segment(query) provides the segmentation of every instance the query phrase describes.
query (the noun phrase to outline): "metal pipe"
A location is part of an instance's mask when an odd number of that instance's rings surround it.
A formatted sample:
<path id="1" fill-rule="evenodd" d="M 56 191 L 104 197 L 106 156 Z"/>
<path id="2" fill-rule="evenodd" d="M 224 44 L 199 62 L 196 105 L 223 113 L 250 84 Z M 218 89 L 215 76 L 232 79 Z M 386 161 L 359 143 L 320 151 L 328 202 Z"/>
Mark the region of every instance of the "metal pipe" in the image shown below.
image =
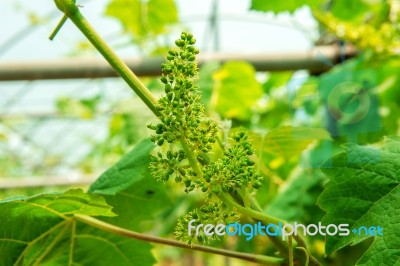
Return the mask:
<path id="1" fill-rule="evenodd" d="M 31 188 L 37 188 L 53 186 L 63 186 L 61 187 L 69 186 L 73 187 L 74 186 L 87 186 L 94 182 L 98 178 L 94 174 L 89 176 L 81 176 L 75 179 L 70 179 L 63 177 L 39 177 L 35 178 L 31 177 L 19 178 L 0 178 L 0 190 L 12 189 Z"/>
<path id="2" fill-rule="evenodd" d="M 20 62 L 10 61 L 0 61 L 0 81 L 33 80 L 62 79 L 97 78 L 116 77 L 117 75 L 104 59 L 97 58 L 67 58 L 69 59 L 55 60 L 25 61 Z M 321 73 L 327 71 L 335 64 L 339 63 L 343 55 L 338 45 L 331 45 L 329 46 L 318 46 L 308 51 L 303 52 L 281 53 L 234 54 L 223 53 L 207 54 L 202 54 L 199 58 L 199 66 L 209 61 L 217 61 L 221 63 L 233 60 L 245 61 L 253 65 L 257 71 L 284 71 L 305 69 L 313 73 Z M 151 57 L 149 58 L 128 58 L 124 60 L 131 69 L 139 76 L 157 76 L 161 74 L 160 70 L 160 66 L 165 60 L 160 57 Z M 345 58 L 350 58 L 355 56 L 357 52 L 355 48 L 347 45 L 345 53 Z"/>

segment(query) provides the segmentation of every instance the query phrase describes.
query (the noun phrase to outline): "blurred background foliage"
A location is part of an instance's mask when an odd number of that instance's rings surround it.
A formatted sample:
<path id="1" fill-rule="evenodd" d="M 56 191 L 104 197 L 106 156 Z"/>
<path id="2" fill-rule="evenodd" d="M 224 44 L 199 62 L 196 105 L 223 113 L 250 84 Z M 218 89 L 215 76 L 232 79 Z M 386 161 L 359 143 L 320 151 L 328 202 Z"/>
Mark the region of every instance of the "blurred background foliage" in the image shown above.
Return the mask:
<path id="1" fill-rule="evenodd" d="M 299 72 L 257 72 L 252 65 L 244 61 L 230 61 L 223 64 L 208 62 L 201 67 L 198 84 L 209 114 L 219 120 L 224 133 L 244 127 L 249 131 L 258 155 L 258 168 L 264 177 L 264 184 L 256 196 L 267 212 L 283 219 L 305 223 L 318 223 L 324 214 L 317 206 L 316 202 L 326 180 L 317 167 L 340 150 L 343 143 L 373 144 L 381 142 L 384 136 L 399 135 L 400 91 L 398 87 L 400 80 L 400 38 L 399 31 L 400 3 L 395 0 L 343 0 L 273 1 L 251 0 L 250 10 L 265 15 L 296 12 L 299 8 L 308 7 L 319 26 L 319 35 L 314 45 L 334 44 L 344 49 L 352 44 L 358 48 L 357 56 L 351 59 L 343 58 L 342 62 L 326 62 L 335 66 L 330 70 L 321 74 Z M 70 165 L 81 173 L 97 175 L 115 162 L 149 134 L 145 125 L 154 120 L 150 112 L 143 108 L 136 97 L 127 97 L 111 100 L 105 92 L 85 97 L 60 96 L 54 104 L 59 116 L 72 117 L 81 121 L 96 120 L 101 113 L 107 117 L 107 126 L 103 139 L 85 138 L 86 152 L 80 161 Z M 142 55 L 164 55 L 178 33 L 188 27 L 180 21 L 179 10 L 174 0 L 110 0 L 104 10 L 104 15 L 117 21 L 121 26 L 121 34 L 126 41 L 118 45 L 136 46 Z M 4 148 L 0 154 L 0 176 L 11 177 L 49 175 L 57 172 L 57 164 L 61 158 L 48 156 L 45 161 L 27 163 L 6 153 L 10 129 L 4 125 L 0 125 L 0 143 Z M 163 235 L 171 234 L 177 218 L 186 211 L 198 206 L 198 195 L 183 195 L 180 188 L 170 186 L 168 190 L 175 204 L 165 209 L 163 213 L 164 226 L 152 229 Z M 201 265 L 216 264 L 221 258 L 193 254 L 164 247 L 155 250 L 161 265 Z M 340 96 L 337 105 L 343 116 L 337 116 L 330 103 L 330 96 L 333 90 L 345 82 L 352 82 L 367 95 L 368 105 L 346 93 Z M 353 247 L 348 247 L 322 260 L 330 265 L 353 265 L 369 244 L 362 243 Z M 269 254 L 274 250 L 264 239 L 247 242 L 242 239 L 229 239 L 225 242 L 212 245 L 234 248 L 241 251 Z M 157 78 L 147 77 L 142 80 L 157 95 L 162 94 L 162 87 Z M 323 238 L 309 238 L 313 252 L 322 257 L 324 253 Z M 360 119 L 350 115 L 363 106 L 367 109 Z M 83 54 L 91 47 L 81 43 L 76 53 Z M 21 123 L 19 119 L 3 121 L 9 125 Z M 340 120 L 344 117 L 351 122 Z M 350 119 L 358 119 L 354 124 Z M 176 258 L 184 258 L 180 263 Z"/>

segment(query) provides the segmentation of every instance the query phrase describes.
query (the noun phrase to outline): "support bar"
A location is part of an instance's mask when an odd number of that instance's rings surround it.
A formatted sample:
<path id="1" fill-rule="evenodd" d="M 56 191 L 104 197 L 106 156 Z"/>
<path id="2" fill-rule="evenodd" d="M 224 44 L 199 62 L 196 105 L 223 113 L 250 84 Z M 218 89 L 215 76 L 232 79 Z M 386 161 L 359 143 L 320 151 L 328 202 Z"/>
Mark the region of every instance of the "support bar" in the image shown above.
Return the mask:
<path id="1" fill-rule="evenodd" d="M 347 59 L 355 56 L 357 52 L 355 48 L 351 46 L 346 47 L 345 54 L 341 54 L 339 46 L 335 45 L 329 46 L 318 46 L 308 51 L 291 53 L 260 54 L 230 54 L 226 53 L 208 54 L 202 54 L 199 58 L 199 66 L 209 61 L 217 61 L 221 63 L 233 60 L 246 61 L 253 65 L 257 71 L 280 71 L 299 70 L 304 69 L 316 74 L 322 73 L 328 70 L 334 65 L 341 62 L 345 58 Z M 71 58 L 59 60 L 49 60 L 13 62 L 0 62 L 0 81 L 31 80 L 62 79 L 97 78 L 115 77 L 118 76 L 105 60 L 98 58 Z M 161 74 L 161 65 L 165 60 L 160 57 L 153 57 L 149 58 L 132 58 L 124 60 L 131 69 L 139 76 L 157 76 Z"/>

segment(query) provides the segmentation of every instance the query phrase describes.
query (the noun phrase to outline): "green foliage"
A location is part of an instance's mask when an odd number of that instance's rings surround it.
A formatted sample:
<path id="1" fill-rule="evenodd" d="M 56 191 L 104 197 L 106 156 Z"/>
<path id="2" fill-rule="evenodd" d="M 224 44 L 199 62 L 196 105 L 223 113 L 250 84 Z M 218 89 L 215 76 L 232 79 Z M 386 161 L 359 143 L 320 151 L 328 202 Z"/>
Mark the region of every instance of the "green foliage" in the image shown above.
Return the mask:
<path id="1" fill-rule="evenodd" d="M 207 107 L 209 107 L 212 97 L 214 85 L 213 74 L 216 71 L 220 68 L 220 63 L 215 61 L 210 61 L 212 62 L 207 62 L 202 65 L 199 71 L 199 77 L 198 84 L 201 94 L 201 102 Z"/>
<path id="2" fill-rule="evenodd" d="M 128 188 L 142 179 L 146 177 L 150 160 L 150 153 L 154 148 L 154 144 L 148 140 L 144 140 L 136 146 L 133 150 L 122 157 L 118 162 L 99 177 L 89 188 L 89 192 L 104 195 L 114 195 Z"/>
<path id="3" fill-rule="evenodd" d="M 114 206 L 113 210 L 118 216 L 109 218 L 107 217 L 101 219 L 103 220 L 121 227 L 140 232 L 145 232 L 163 229 L 165 225 L 161 222 L 156 224 L 154 221 L 163 221 L 164 212 L 174 208 L 170 196 L 171 193 L 167 193 L 167 187 L 163 184 L 153 179 L 147 169 L 146 178 L 137 181 L 126 189 L 119 192 L 115 195 L 105 195 L 104 197 L 109 205 Z M 150 165 L 146 164 L 147 168 Z"/>
<path id="4" fill-rule="evenodd" d="M 286 159 L 289 159 L 295 157 L 299 157 L 301 154 L 309 145 L 317 140 L 329 140 L 330 136 L 328 132 L 323 129 L 300 127 L 283 126 L 278 128 L 274 129 L 267 133 L 264 137 L 257 134 L 253 136 L 254 140 L 258 143 L 263 152 L 273 154 L 276 156 L 280 156 Z"/>
<path id="5" fill-rule="evenodd" d="M 383 56 L 396 55 L 400 44 L 400 40 L 398 32 L 392 23 L 386 22 L 380 23 L 375 26 L 370 24 L 360 24 L 356 22 L 349 22 L 341 20 L 330 13 L 316 12 L 313 13 L 317 20 L 330 31 L 342 39 L 348 40 L 358 46 L 359 49 L 372 51 L 373 53 L 383 55 Z"/>
<path id="6" fill-rule="evenodd" d="M 139 0 L 112 0 L 107 7 L 105 13 L 106 15 L 117 18 L 121 22 L 124 29 L 131 33 L 139 44 L 146 41 L 156 38 L 157 36 L 166 32 L 168 26 L 178 21 L 178 12 L 174 0 L 151 0 L 147 1 Z"/>
<path id="7" fill-rule="evenodd" d="M 264 93 L 270 93 L 274 88 L 278 88 L 286 86 L 286 85 L 290 80 L 292 76 L 293 72 L 286 71 L 288 72 L 275 72 L 269 73 L 267 81 L 262 85 Z"/>
<path id="8" fill-rule="evenodd" d="M 355 0 L 351 1 L 339 0 L 340 1 L 335 1 L 332 3 L 331 10 L 332 14 L 339 19 L 346 20 L 358 21 L 361 22 L 361 21 L 366 18 L 364 16 L 366 12 L 370 10 L 368 4 L 363 0 Z"/>
<path id="9" fill-rule="evenodd" d="M 349 1 L 343 0 L 339 0 L 331 3 L 329 7 L 329 11 L 337 18 L 344 21 L 359 23 L 363 23 L 367 22 L 372 25 L 383 22 L 387 19 L 387 16 L 390 11 L 391 5 L 390 1 L 379 1 L 357 0 Z"/>
<path id="10" fill-rule="evenodd" d="M 261 86 L 255 77 L 255 68 L 246 62 L 241 62 L 231 61 L 223 65 L 220 70 L 217 71 L 212 75 L 215 82 L 214 92 L 212 98 L 212 105 L 217 112 L 221 114 L 225 118 L 231 119 L 233 118 L 241 120 L 249 120 L 251 117 L 256 104 L 263 94 Z"/>
<path id="11" fill-rule="evenodd" d="M 277 1 L 252 0 L 250 9 L 260 11 L 271 11 L 275 13 L 286 12 L 284 11 L 293 12 L 297 10 L 297 9 L 306 5 L 312 8 L 319 7 L 325 2 L 322 0 L 310 0 L 300 1 L 296 0 L 282 1 L 277 2 Z"/>
<path id="12" fill-rule="evenodd" d="M 115 216 L 110 207 L 102 197 L 83 193 L 82 190 L 75 189 L 62 193 L 41 194 L 30 197 L 16 197 L 0 201 L 0 212 L 2 219 L 0 230 L 0 253 L 4 255 L 0 259 L 1 265 L 73 265 L 78 264 L 95 265 L 109 265 L 113 263 L 120 265 L 135 265 L 139 262 L 143 265 L 149 265 L 154 262 L 150 250 L 150 245 L 144 244 L 112 235 L 78 222 L 73 218 L 74 214 L 94 216 Z"/>
<path id="13" fill-rule="evenodd" d="M 400 257 L 399 241 L 400 235 L 398 228 L 400 210 L 399 205 L 400 195 L 398 170 L 400 166 L 399 156 L 400 152 L 400 138 L 390 138 L 385 141 L 380 149 L 371 147 L 352 145 L 347 146 L 346 153 L 342 153 L 334 157 L 334 167 L 322 169 L 329 177 L 330 181 L 321 196 L 318 203 L 327 213 L 323 220 L 324 223 L 332 223 L 336 224 L 345 223 L 349 224 L 351 228 L 378 226 L 383 228 L 383 236 L 377 236 L 373 243 L 356 265 L 380 265 L 384 260 L 387 265 L 395 265 Z M 333 237 L 327 237 L 326 252 L 331 253 L 350 244 L 354 245 L 368 238 L 365 234 L 359 235 L 351 232 L 349 236 Z"/>
<path id="14" fill-rule="evenodd" d="M 304 0 L 300 1 L 296 0 L 278 1 L 260 0 L 259 0 L 252 0 L 251 3 L 251 7 L 249 7 L 253 10 L 262 11 L 271 11 L 275 13 L 283 12 L 287 11 L 288 12 L 293 12 L 299 8 L 306 5 L 312 7 L 312 8 L 317 7 L 318 7 L 325 1 L 319 0 Z"/>
<path id="15" fill-rule="evenodd" d="M 170 200 L 166 193 L 166 189 L 164 185 L 156 182 L 151 176 L 149 170 L 149 166 L 151 159 L 150 153 L 154 149 L 154 145 L 150 140 L 146 139 L 140 143 L 131 151 L 122 157 L 118 162 L 99 177 L 89 188 L 89 192 L 103 195 L 109 205 L 114 206 L 114 211 L 118 216 L 103 220 L 122 227 L 138 231 L 144 231 L 147 227 L 144 226 L 144 222 L 152 220 L 163 210 L 171 206 Z"/>
<path id="16" fill-rule="evenodd" d="M 373 66 L 377 76 L 377 95 L 379 98 L 380 107 L 381 105 L 385 111 L 385 112 L 381 114 L 382 126 L 382 135 L 391 135 L 395 134 L 398 130 L 398 124 L 392 122 L 397 120 L 400 109 L 400 91 L 398 88 L 400 74 L 399 70 L 400 62 L 396 57 L 391 60 L 386 60 L 382 62 L 376 62 Z"/>
<path id="17" fill-rule="evenodd" d="M 321 25 L 334 34 L 337 38 L 346 40 L 356 45 L 363 50 L 369 50 L 376 54 L 385 55 L 396 55 L 400 44 L 399 33 L 397 25 L 399 20 L 396 1 L 379 1 L 357 0 L 352 1 L 342 0 L 333 1 L 317 0 L 296 1 L 296 0 L 273 2 L 275 1 L 252 0 L 250 9 L 264 12 L 271 11 L 275 13 L 288 12 L 293 12 L 299 8 L 305 6 L 309 6 L 313 12 L 314 16 Z M 321 37 L 323 43 L 324 34 Z"/>
<path id="18" fill-rule="evenodd" d="M 58 111 L 61 115 L 65 115 L 74 116 L 84 119 L 92 119 L 97 111 L 97 108 L 101 98 L 99 95 L 94 96 L 94 97 L 77 100 L 67 97 L 60 97 L 56 102 L 56 107 Z"/>
<path id="19" fill-rule="evenodd" d="M 300 171 L 302 172 L 296 174 L 288 180 L 284 189 L 277 195 L 274 198 L 268 205 L 266 209 L 266 213 L 278 217 L 287 221 L 300 221 L 305 224 L 318 223 L 322 217 L 323 213 L 321 210 L 315 207 L 318 197 L 322 191 L 323 187 L 321 183 L 325 180 L 325 176 L 318 170 L 310 169 L 305 169 Z"/>
<path id="20" fill-rule="evenodd" d="M 351 139 L 357 139 L 357 135 L 361 133 L 367 134 L 371 132 L 375 132 L 380 130 L 379 102 L 375 90 L 374 92 L 377 81 L 377 69 L 370 66 L 363 67 L 363 60 L 352 60 L 335 68 L 334 70 L 322 75 L 319 81 L 319 89 L 321 97 L 328 108 L 328 116 L 337 121 L 335 127 L 328 128 L 333 136 L 343 135 L 347 136 Z M 367 141 L 373 141 L 374 136 L 371 133 Z M 360 143 L 367 142 L 359 138 Z"/>

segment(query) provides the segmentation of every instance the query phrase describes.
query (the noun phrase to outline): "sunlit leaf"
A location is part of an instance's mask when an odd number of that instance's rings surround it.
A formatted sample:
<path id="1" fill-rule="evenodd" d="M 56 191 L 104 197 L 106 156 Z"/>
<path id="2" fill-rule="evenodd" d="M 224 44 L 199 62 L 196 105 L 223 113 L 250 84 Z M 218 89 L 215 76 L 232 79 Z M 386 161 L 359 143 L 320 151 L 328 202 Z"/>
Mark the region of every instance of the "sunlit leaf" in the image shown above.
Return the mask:
<path id="1" fill-rule="evenodd" d="M 400 260 L 400 231 L 398 230 L 400 223 L 400 178 L 398 174 L 400 167 L 400 138 L 386 139 L 381 149 L 355 145 L 348 145 L 346 152 L 334 157 L 334 167 L 322 169 L 328 176 L 330 181 L 319 199 L 319 204 L 327 213 L 322 222 L 328 224 L 349 224 L 351 228 L 378 226 L 383 227 L 383 236 L 376 236 L 373 243 L 356 265 L 384 265 L 397 265 Z M 360 234 L 351 231 L 349 236 L 327 236 L 326 251 L 329 254 L 350 244 L 354 245 L 370 237 L 364 233 Z"/>
<path id="2" fill-rule="evenodd" d="M 133 150 L 122 157 L 118 162 L 99 177 L 90 187 L 89 192 L 100 194 L 104 196 L 108 204 L 114 207 L 114 212 L 119 215 L 110 219 L 103 219 L 113 224 L 138 231 L 144 231 L 143 222 L 154 219 L 159 212 L 165 208 L 170 206 L 171 202 L 167 195 L 165 184 L 157 182 L 151 175 L 149 169 L 149 164 L 151 160 L 151 152 L 154 148 L 154 144 L 148 138 L 137 145 Z"/>
<path id="3" fill-rule="evenodd" d="M 150 178 L 148 166 L 151 159 L 150 153 L 154 148 L 154 144 L 148 138 L 137 145 L 133 150 L 122 157 L 118 162 L 99 177 L 89 188 L 89 192 L 104 195 L 114 195 L 128 188 L 138 181 L 146 177 Z"/>
<path id="4" fill-rule="evenodd" d="M 293 157 L 297 157 L 312 143 L 318 140 L 329 140 L 330 136 L 328 132 L 324 129 L 301 127 L 296 127 L 284 126 L 272 130 L 264 136 L 258 135 L 256 134 L 252 136 L 255 142 L 259 144 L 263 152 L 272 154 L 283 157 L 289 159 Z"/>
<path id="5" fill-rule="evenodd" d="M 214 85 L 214 81 L 212 77 L 213 73 L 219 69 L 220 67 L 220 63 L 215 61 L 210 61 L 212 62 L 207 62 L 201 66 L 200 70 L 199 71 L 199 79 L 197 83 L 198 86 L 201 93 L 201 101 L 207 106 L 209 105 L 212 97 L 213 89 Z"/>
<path id="6" fill-rule="evenodd" d="M 137 0 L 112 0 L 107 7 L 106 12 L 105 10 L 106 15 L 111 16 L 118 19 L 126 30 L 130 32 L 134 37 L 140 40 L 145 38 L 152 37 L 165 32 L 168 25 L 178 22 L 178 12 L 174 0 L 151 0 L 147 1 Z"/>
<path id="7" fill-rule="evenodd" d="M 273 88 L 278 88 L 286 85 L 292 76 L 293 73 L 291 72 L 272 72 L 271 74 L 270 72 L 267 80 L 263 85 L 263 89 L 265 93 L 269 93 Z"/>
<path id="8" fill-rule="evenodd" d="M 393 55 L 397 56 L 400 45 L 400 40 L 398 32 L 393 29 L 393 25 L 389 23 L 380 23 L 375 26 L 368 23 L 357 21 L 349 21 L 341 19 L 331 13 L 327 13 L 316 11 L 313 14 L 320 24 L 339 38 L 355 44 L 360 50 L 365 50 L 372 51 L 373 53 L 387 56 L 389 55 Z"/>
<path id="9" fill-rule="evenodd" d="M 263 11 L 271 11 L 275 13 L 283 12 L 287 11 L 289 12 L 293 12 L 297 9 L 301 7 L 306 5 L 312 7 L 318 7 L 325 1 L 321 0 L 304 0 L 302 1 L 294 0 L 278 1 L 260 0 L 252 0 L 251 3 L 251 8 L 252 10 Z"/>
<path id="10" fill-rule="evenodd" d="M 92 119 L 95 115 L 99 102 L 100 104 L 101 97 L 98 95 L 90 98 L 80 99 L 80 100 L 67 97 L 62 97 L 58 98 L 55 104 L 57 109 L 60 114 L 65 115 L 72 116 L 76 116 L 83 119 Z"/>
<path id="11" fill-rule="evenodd" d="M 222 68 L 214 73 L 213 77 L 215 81 L 215 86 L 212 98 L 212 103 L 215 109 L 225 118 L 234 118 L 242 120 L 250 119 L 252 115 L 252 110 L 257 102 L 263 94 L 261 86 L 255 78 L 255 69 L 248 63 L 236 61 L 232 61 L 223 65 Z"/>
<path id="12" fill-rule="evenodd" d="M 335 17 L 346 20 L 352 20 L 356 21 L 360 19 L 360 16 L 362 17 L 368 9 L 368 5 L 362 0 L 355 0 L 349 1 L 343 0 L 333 1 L 331 8 L 331 11 L 334 15 Z"/>

